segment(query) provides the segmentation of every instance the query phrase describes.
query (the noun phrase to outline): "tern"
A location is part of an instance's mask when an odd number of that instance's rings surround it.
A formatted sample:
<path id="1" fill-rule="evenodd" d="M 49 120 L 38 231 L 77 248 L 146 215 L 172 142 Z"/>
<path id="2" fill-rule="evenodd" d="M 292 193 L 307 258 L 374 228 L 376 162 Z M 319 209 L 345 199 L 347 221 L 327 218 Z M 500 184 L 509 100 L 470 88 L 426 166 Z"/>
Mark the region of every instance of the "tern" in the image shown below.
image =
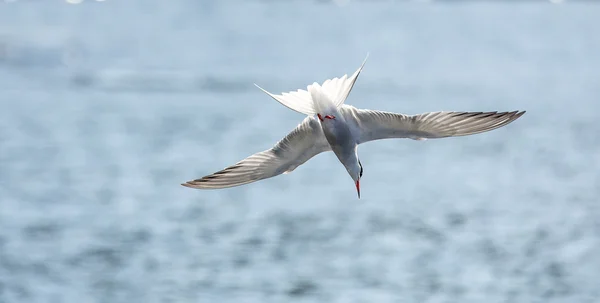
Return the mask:
<path id="1" fill-rule="evenodd" d="M 354 182 L 360 200 L 360 180 L 363 175 L 363 167 L 359 159 L 357 148 L 362 143 L 381 139 L 402 138 L 421 140 L 471 135 L 486 132 L 507 125 L 522 116 L 526 111 L 495 112 L 466 112 L 448 111 L 430 112 L 413 115 L 357 108 L 344 104 L 361 72 L 369 55 L 351 77 L 344 76 L 327 80 L 320 84 L 316 82 L 307 86 L 307 90 L 300 90 L 275 95 L 255 84 L 262 91 L 283 105 L 306 116 L 300 124 L 270 149 L 254 154 L 232 165 L 214 173 L 182 184 L 187 187 L 201 189 L 219 189 L 243 185 L 284 174 L 289 173 L 316 155 L 328 151 L 333 151 Z"/>

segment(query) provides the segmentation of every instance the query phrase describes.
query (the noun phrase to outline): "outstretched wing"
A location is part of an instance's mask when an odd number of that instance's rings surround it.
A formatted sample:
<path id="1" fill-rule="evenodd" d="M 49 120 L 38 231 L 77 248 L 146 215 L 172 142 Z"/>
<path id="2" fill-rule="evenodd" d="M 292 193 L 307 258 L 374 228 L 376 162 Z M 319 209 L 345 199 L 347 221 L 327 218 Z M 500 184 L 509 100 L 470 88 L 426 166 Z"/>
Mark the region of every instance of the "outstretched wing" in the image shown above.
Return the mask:
<path id="1" fill-rule="evenodd" d="M 283 173 L 290 172 L 300 165 L 304 163 L 314 156 L 322 152 L 330 150 L 330 146 L 326 140 L 318 121 L 313 117 L 307 117 L 298 126 L 272 148 L 255 154 L 237 163 L 222 170 L 195 180 L 181 184 L 187 187 L 202 189 L 214 189 L 238 186 L 279 175 Z"/>
<path id="2" fill-rule="evenodd" d="M 397 138 L 409 138 L 417 140 L 432 138 L 440 138 L 470 135 L 489 131 L 507 125 L 522 116 L 526 111 L 496 112 L 433 112 L 414 115 L 406 115 L 381 111 L 357 109 L 350 106 L 343 106 L 342 111 L 345 116 L 351 115 L 355 123 L 358 130 L 359 143 L 380 139 Z"/>
<path id="3" fill-rule="evenodd" d="M 285 92 L 280 95 L 276 95 L 269 92 L 255 84 L 255 86 L 283 105 L 295 111 L 308 115 L 313 115 L 317 114 L 317 109 L 311 96 L 310 91 L 312 86 L 319 87 L 325 93 L 338 109 L 343 104 L 349 95 L 358 77 L 364 66 L 368 57 L 368 53 L 367 56 L 357 71 L 350 77 L 345 75 L 340 78 L 335 78 L 324 81 L 322 85 L 315 83 L 308 85 L 306 90 L 297 89 L 297 91 Z"/>

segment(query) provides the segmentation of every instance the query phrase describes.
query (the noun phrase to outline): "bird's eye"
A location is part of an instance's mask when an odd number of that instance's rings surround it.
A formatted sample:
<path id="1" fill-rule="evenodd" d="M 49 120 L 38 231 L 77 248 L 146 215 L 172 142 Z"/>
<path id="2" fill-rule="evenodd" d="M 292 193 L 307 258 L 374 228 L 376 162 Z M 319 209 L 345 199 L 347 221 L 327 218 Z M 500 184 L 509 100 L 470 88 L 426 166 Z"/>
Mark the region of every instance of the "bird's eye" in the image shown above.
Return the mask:
<path id="1" fill-rule="evenodd" d="M 361 178 L 363 174 L 363 170 L 362 163 L 361 165 L 359 161 L 360 167 L 360 174 L 359 174 Z"/>

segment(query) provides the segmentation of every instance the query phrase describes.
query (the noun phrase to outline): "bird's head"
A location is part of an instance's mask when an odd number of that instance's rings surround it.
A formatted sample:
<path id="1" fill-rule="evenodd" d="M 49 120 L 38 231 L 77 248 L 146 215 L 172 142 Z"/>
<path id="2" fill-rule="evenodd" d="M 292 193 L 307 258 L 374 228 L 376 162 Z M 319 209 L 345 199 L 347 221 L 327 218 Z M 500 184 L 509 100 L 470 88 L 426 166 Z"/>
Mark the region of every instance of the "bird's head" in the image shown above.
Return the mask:
<path id="1" fill-rule="evenodd" d="M 355 183 L 356 188 L 359 200 L 360 198 L 360 180 L 363 174 L 363 168 L 361 162 L 356 157 L 356 161 L 353 161 L 349 164 L 345 165 L 346 168 L 349 174 Z"/>

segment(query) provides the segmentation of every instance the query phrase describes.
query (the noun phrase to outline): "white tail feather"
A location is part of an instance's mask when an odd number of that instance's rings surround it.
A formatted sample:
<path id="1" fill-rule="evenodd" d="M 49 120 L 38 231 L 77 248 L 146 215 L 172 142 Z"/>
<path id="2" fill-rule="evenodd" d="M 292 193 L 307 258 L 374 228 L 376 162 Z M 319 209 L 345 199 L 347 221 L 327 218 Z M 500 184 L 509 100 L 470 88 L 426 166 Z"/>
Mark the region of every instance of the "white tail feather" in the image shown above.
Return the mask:
<path id="1" fill-rule="evenodd" d="M 326 92 L 319 84 L 315 82 L 311 85 L 308 88 L 312 100 L 313 106 L 317 113 L 327 114 L 330 113 L 331 109 L 336 109 L 337 107 L 332 101 L 330 97 Z"/>
<path id="2" fill-rule="evenodd" d="M 336 78 L 325 80 L 322 86 L 315 82 L 311 85 L 307 86 L 307 90 L 301 90 L 293 91 L 279 95 L 275 95 L 270 93 L 256 84 L 258 88 L 283 105 L 297 112 L 311 116 L 317 114 L 320 110 L 325 109 L 331 104 L 338 109 L 346 100 L 366 62 L 368 55 L 367 56 L 358 70 L 349 78 L 345 75 L 340 78 Z M 313 97 L 313 91 L 318 95 L 321 101 L 317 100 Z M 320 95 L 325 93 L 326 97 Z"/>

